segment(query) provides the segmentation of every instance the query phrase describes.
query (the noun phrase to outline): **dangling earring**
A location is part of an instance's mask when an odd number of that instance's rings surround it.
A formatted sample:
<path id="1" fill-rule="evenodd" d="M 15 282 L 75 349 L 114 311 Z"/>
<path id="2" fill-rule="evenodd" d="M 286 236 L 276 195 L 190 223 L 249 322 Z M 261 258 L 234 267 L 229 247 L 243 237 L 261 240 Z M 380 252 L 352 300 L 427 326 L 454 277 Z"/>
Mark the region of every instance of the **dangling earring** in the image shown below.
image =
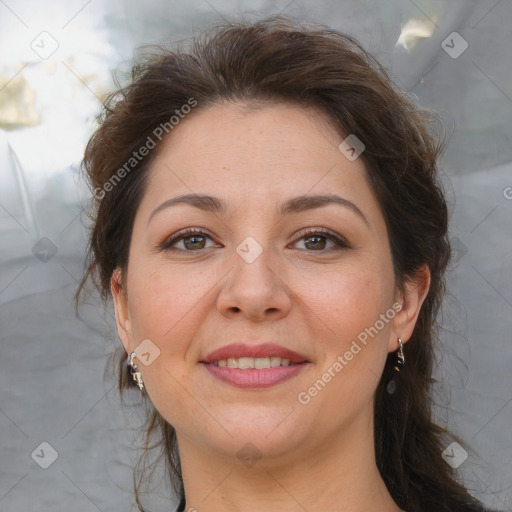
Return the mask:
<path id="1" fill-rule="evenodd" d="M 394 367 L 395 372 L 400 372 L 400 366 L 405 366 L 405 358 L 403 350 L 403 346 L 402 339 L 398 337 L 399 347 L 397 357 L 397 361 Z M 386 390 L 389 394 L 393 394 L 396 389 L 396 380 L 394 376 L 387 385 Z"/>
<path id="2" fill-rule="evenodd" d="M 403 348 L 402 339 L 398 337 L 399 347 L 397 355 L 397 362 L 394 368 L 397 372 L 401 371 L 399 366 L 404 366 L 405 364 L 405 357 L 403 352 Z"/>
<path id="3" fill-rule="evenodd" d="M 129 361 L 128 364 L 133 380 L 136 381 L 137 385 L 141 392 L 144 388 L 144 385 L 141 373 L 138 371 L 138 367 L 136 363 L 134 361 L 135 356 L 136 358 L 136 353 L 132 352 L 129 357 Z"/>

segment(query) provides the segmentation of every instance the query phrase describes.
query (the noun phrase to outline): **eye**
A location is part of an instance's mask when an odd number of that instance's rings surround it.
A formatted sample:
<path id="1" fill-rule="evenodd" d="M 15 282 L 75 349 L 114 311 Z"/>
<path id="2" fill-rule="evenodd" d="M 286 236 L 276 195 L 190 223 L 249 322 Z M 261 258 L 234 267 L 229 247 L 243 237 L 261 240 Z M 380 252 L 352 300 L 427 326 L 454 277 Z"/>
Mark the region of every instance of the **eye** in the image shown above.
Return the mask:
<path id="1" fill-rule="evenodd" d="M 305 239 L 304 245 L 306 250 L 309 250 L 313 252 L 328 252 L 331 250 L 337 250 L 350 248 L 347 242 L 332 232 L 324 228 L 315 228 L 311 229 L 303 230 L 297 234 L 301 237 L 295 244 Z M 333 245 L 325 249 L 329 242 Z"/>
<path id="2" fill-rule="evenodd" d="M 213 242 L 210 236 L 205 232 L 196 228 L 187 228 L 173 235 L 162 243 L 159 248 L 162 250 L 175 251 L 195 252 L 202 249 L 208 248 L 206 245 L 207 239 Z M 177 243 L 183 243 L 181 247 L 176 247 Z M 213 247 L 220 247 L 214 244 Z"/>
<path id="3" fill-rule="evenodd" d="M 188 228 L 176 233 L 160 244 L 159 249 L 169 251 L 196 252 L 211 247 L 222 247 L 214 243 L 210 235 L 201 229 L 195 228 Z M 332 250 L 336 250 L 350 248 L 349 244 L 343 239 L 332 232 L 324 228 L 311 228 L 300 231 L 297 235 L 301 237 L 293 246 L 304 239 L 304 248 L 298 247 L 311 252 L 328 252 Z M 209 246 L 206 245 L 209 239 L 213 244 Z M 178 243 L 182 243 L 182 247 L 177 247 Z M 330 247 L 326 247 L 331 243 Z"/>

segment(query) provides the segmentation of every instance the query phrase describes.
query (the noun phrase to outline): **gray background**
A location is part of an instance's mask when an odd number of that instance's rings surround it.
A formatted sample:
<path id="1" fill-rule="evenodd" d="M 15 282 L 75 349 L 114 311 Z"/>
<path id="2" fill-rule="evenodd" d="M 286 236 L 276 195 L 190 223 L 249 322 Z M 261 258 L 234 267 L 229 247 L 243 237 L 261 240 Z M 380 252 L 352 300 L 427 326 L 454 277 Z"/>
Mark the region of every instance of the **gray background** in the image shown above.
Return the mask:
<path id="1" fill-rule="evenodd" d="M 449 291 L 445 303 L 439 349 L 437 417 L 470 445 L 473 450 L 457 470 L 469 491 L 488 505 L 506 511 L 512 510 L 512 343 L 511 228 L 512 198 L 512 50 L 512 4 L 509 0 L 453 1 L 272 1 L 191 0 L 187 2 L 150 0 L 44 2 L 7 0 L 0 2 L 0 427 L 0 512 L 39 510 L 118 511 L 132 508 L 131 467 L 137 455 L 139 413 L 136 406 L 120 407 L 113 380 L 103 375 L 108 355 L 118 342 L 111 309 L 103 313 L 96 296 L 90 293 L 78 319 L 74 314 L 72 298 L 83 267 L 88 192 L 78 179 L 77 169 L 86 141 L 94 129 L 100 101 L 113 87 L 113 72 L 124 83 L 135 47 L 150 43 L 163 44 L 187 38 L 211 24 L 241 15 L 252 20 L 279 11 L 294 18 L 318 21 L 354 35 L 388 67 L 394 80 L 423 104 L 440 112 L 447 127 L 448 147 L 442 161 L 451 215 L 451 238 L 457 254 L 448 274 Z M 169 488 L 163 483 L 146 503 L 155 511 L 172 510 Z M 455 30 L 463 39 L 445 40 Z M 469 48 L 454 59 L 465 40 Z M 52 449 L 57 457 L 47 469 L 39 467 L 52 461 Z"/>

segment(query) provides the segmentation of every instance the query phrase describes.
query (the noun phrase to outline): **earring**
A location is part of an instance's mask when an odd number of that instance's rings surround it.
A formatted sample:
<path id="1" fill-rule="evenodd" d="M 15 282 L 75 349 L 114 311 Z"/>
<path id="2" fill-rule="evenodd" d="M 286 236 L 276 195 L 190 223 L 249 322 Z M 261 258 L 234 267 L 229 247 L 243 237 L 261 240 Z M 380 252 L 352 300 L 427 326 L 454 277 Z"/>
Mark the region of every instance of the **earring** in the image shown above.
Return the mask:
<path id="1" fill-rule="evenodd" d="M 397 361 L 394 368 L 398 373 L 400 370 L 400 366 L 404 366 L 405 362 L 405 358 L 403 350 L 403 346 L 402 339 L 398 337 L 399 347 L 397 357 Z M 387 383 L 386 389 L 387 393 L 392 395 L 396 391 L 397 385 L 397 379 L 393 376 L 391 380 Z"/>
<path id="2" fill-rule="evenodd" d="M 402 340 L 403 339 L 399 338 L 398 337 L 399 347 L 397 355 L 397 362 L 394 368 L 398 373 L 400 370 L 399 366 L 404 366 L 405 364 L 405 356 L 404 356 Z"/>
<path id="3" fill-rule="evenodd" d="M 141 373 L 138 371 L 138 367 L 136 363 L 134 361 L 135 356 L 136 358 L 136 353 L 132 352 L 129 357 L 129 361 L 128 364 L 133 380 L 136 381 L 137 385 L 141 391 L 144 389 L 144 385 Z"/>

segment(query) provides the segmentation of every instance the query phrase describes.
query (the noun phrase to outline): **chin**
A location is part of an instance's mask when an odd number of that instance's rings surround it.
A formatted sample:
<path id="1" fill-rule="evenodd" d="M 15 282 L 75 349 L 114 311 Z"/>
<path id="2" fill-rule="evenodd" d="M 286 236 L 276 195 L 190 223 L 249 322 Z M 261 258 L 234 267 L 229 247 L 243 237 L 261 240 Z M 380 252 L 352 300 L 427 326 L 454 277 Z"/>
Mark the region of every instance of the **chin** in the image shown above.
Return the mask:
<path id="1" fill-rule="evenodd" d="M 227 424 L 226 428 L 234 438 L 229 438 L 230 449 L 237 451 L 243 446 L 250 443 L 259 449 L 266 455 L 280 455 L 292 450 L 303 442 L 302 437 L 304 435 L 296 423 L 297 417 L 290 413 L 291 409 L 289 408 L 282 414 L 274 414 L 267 413 L 267 415 L 257 414 L 240 414 Z"/>

